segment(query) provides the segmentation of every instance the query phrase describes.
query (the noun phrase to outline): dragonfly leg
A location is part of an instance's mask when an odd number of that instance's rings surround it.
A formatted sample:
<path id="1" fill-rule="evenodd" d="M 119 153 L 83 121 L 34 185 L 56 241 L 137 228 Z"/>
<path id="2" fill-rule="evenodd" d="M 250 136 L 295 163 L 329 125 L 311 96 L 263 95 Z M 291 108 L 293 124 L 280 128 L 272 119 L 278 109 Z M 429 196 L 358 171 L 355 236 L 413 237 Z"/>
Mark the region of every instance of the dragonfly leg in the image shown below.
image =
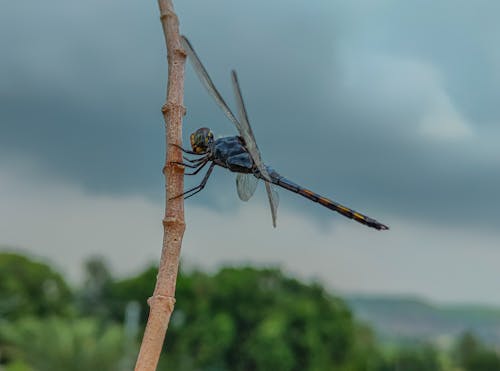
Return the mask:
<path id="1" fill-rule="evenodd" d="M 205 167 L 208 162 L 208 160 L 204 160 L 206 161 L 198 165 L 199 167 L 197 169 L 190 173 L 184 173 L 184 175 L 196 175 L 199 171 Z"/>
<path id="2" fill-rule="evenodd" d="M 197 155 L 201 155 L 204 153 L 197 153 L 193 151 L 184 149 L 183 147 L 174 143 L 169 143 L 169 145 L 173 146 L 179 149 L 183 152 L 188 154 Z"/>
<path id="3" fill-rule="evenodd" d="M 174 164 L 180 165 L 182 166 L 191 168 L 196 169 L 201 165 L 199 164 L 195 164 L 195 165 L 182 162 L 172 161 L 169 163 Z"/>
<path id="4" fill-rule="evenodd" d="M 185 200 L 186 199 L 194 195 L 202 190 L 205 186 L 215 166 L 215 163 L 212 163 L 204 177 L 199 185 L 188 190 L 183 193 L 168 199 L 170 200 L 178 198 L 184 196 Z"/>
<path id="5" fill-rule="evenodd" d="M 206 160 L 207 156 L 204 156 L 200 158 L 196 159 L 191 159 L 185 156 L 183 156 L 183 159 L 189 162 L 189 163 L 193 163 L 194 164 L 202 162 Z"/>

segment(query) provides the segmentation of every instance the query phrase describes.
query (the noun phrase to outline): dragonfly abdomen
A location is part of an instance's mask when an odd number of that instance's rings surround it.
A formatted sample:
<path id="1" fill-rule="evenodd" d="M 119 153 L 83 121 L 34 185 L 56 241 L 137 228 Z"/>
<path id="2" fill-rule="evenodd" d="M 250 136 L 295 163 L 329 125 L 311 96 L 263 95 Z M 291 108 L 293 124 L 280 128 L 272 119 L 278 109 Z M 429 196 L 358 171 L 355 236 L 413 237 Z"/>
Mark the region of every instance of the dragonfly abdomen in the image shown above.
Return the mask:
<path id="1" fill-rule="evenodd" d="M 329 209 L 337 212 L 348 218 L 352 219 L 358 222 L 378 230 L 385 230 L 389 229 L 387 226 L 377 221 L 354 210 L 337 203 L 310 190 L 300 186 L 293 182 L 281 176 L 275 171 L 271 169 L 268 169 L 271 180 L 272 183 L 290 191 L 298 194 L 312 201 L 316 202 Z"/>

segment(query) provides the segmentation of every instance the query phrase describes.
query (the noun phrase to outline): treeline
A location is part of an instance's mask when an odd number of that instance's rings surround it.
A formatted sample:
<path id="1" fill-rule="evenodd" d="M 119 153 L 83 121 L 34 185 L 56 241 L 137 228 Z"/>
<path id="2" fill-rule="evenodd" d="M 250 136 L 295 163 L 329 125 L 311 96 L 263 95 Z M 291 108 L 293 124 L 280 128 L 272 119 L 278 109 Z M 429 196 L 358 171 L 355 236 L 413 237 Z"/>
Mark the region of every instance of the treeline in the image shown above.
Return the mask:
<path id="1" fill-rule="evenodd" d="M 250 267 L 223 268 L 214 274 L 197 271 L 181 273 L 178 279 L 176 298 L 177 302 L 167 335 L 167 349 L 162 356 L 158 370 L 277 370 L 407 371 L 460 370 L 469 371 L 500 370 L 500 359 L 494 351 L 486 348 L 471 334 L 464 334 L 451 350 L 440 350 L 429 344 L 419 344 L 385 347 L 378 343 L 369 327 L 357 322 L 344 302 L 329 293 L 319 284 L 307 284 L 285 275 L 279 269 L 258 269 Z M 115 279 L 101 259 L 91 259 L 85 264 L 86 277 L 80 288 L 71 288 L 61 275 L 48 265 L 17 254 L 0 252 L 0 368 L 9 371 L 65 371 L 132 370 L 148 311 L 146 301 L 153 291 L 157 267 L 150 267 L 134 277 Z"/>

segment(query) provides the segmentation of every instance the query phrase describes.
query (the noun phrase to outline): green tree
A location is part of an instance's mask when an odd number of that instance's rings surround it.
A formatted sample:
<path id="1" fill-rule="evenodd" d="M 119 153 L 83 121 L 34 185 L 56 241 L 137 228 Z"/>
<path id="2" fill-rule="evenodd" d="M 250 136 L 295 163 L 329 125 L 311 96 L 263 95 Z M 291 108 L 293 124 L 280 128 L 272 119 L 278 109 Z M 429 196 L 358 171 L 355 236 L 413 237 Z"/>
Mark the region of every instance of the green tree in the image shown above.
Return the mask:
<path id="1" fill-rule="evenodd" d="M 151 266 L 136 276 L 112 282 L 106 299 L 110 309 L 110 316 L 112 320 L 123 322 L 124 320 L 124 309 L 129 302 L 138 302 L 140 306 L 140 323 L 144 326 L 148 317 L 149 308 L 147 304 L 147 299 L 152 295 L 154 288 L 158 269 L 154 266 Z"/>
<path id="2" fill-rule="evenodd" d="M 383 354 L 379 347 L 373 331 L 368 325 L 358 323 L 355 328 L 354 341 L 351 351 L 348 357 L 348 361 L 343 370 L 346 371 L 386 371 L 393 370 L 393 367 Z"/>
<path id="3" fill-rule="evenodd" d="M 400 349 L 391 362 L 392 366 L 388 368 L 394 370 L 415 371 L 436 371 L 443 370 L 436 349 L 429 345 L 419 347 L 407 348 Z"/>
<path id="4" fill-rule="evenodd" d="M 44 263 L 37 262 L 19 254 L 9 253 L 0 253 L 0 319 L 13 320 L 28 316 L 68 315 L 71 311 L 73 305 L 72 298 L 72 294 L 68 286 L 60 274 Z"/>
<path id="5" fill-rule="evenodd" d="M 376 340 L 368 327 L 355 325 L 349 310 L 341 300 L 330 295 L 318 284 L 306 284 L 285 276 L 277 269 L 246 268 L 226 268 L 213 275 L 197 271 L 187 273 L 182 271 L 178 277 L 176 294 L 177 302 L 170 324 L 166 342 L 168 350 L 161 359 L 159 369 L 194 370 L 347 370 L 351 371 L 362 370 L 382 371 L 394 364 L 386 360 L 378 349 Z M 151 266 L 137 276 L 112 282 L 107 300 L 112 320 L 123 321 L 123 307 L 132 300 L 141 304 L 141 324 L 145 324 L 148 312 L 146 301 L 153 291 L 157 269 Z"/>
<path id="6" fill-rule="evenodd" d="M 123 346 L 124 340 L 122 328 L 116 325 L 108 326 L 103 328 L 98 321 L 91 319 L 85 319 L 71 320 L 52 317 L 44 319 L 30 318 L 25 318 L 9 324 L 3 323 L 0 327 L 1 350 L 14 364 L 25 364 L 38 371 L 77 371 L 100 370 L 112 371 L 119 370 L 120 361 L 123 357 Z"/>
<path id="7" fill-rule="evenodd" d="M 171 367 L 180 370 L 331 370 L 340 369 L 348 362 L 347 358 L 353 344 L 354 326 L 350 312 L 341 300 L 326 293 L 318 284 L 306 285 L 294 279 L 286 277 L 277 269 L 227 268 L 212 276 L 198 272 L 179 276 L 177 291 L 177 304 L 167 336 L 168 353 L 166 357 Z"/>
<path id="8" fill-rule="evenodd" d="M 85 276 L 83 286 L 78 294 L 78 304 L 81 314 L 88 316 L 96 316 L 100 318 L 107 319 L 111 316 L 111 310 L 110 299 L 113 282 L 113 278 L 105 261 L 99 257 L 92 257 L 85 262 L 84 266 Z"/>
<path id="9" fill-rule="evenodd" d="M 455 351 L 455 356 L 458 365 L 467 371 L 500 371 L 500 358 L 497 353 L 487 348 L 470 332 L 466 332 L 458 339 Z"/>

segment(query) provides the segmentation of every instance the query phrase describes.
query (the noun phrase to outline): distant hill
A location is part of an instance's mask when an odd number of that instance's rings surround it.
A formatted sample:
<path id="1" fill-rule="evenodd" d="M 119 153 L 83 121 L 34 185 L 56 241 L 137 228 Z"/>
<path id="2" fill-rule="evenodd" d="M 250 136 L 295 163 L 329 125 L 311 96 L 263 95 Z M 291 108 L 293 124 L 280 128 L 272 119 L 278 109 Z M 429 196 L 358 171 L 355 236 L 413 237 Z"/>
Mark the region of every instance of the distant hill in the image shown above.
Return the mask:
<path id="1" fill-rule="evenodd" d="M 412 297 L 348 296 L 345 299 L 358 319 L 369 324 L 374 328 L 381 340 L 390 341 L 430 341 L 446 347 L 459 335 L 465 331 L 470 330 L 483 341 L 493 346 L 500 347 L 500 308 L 483 306 L 461 305 L 436 305 L 424 300 Z"/>

